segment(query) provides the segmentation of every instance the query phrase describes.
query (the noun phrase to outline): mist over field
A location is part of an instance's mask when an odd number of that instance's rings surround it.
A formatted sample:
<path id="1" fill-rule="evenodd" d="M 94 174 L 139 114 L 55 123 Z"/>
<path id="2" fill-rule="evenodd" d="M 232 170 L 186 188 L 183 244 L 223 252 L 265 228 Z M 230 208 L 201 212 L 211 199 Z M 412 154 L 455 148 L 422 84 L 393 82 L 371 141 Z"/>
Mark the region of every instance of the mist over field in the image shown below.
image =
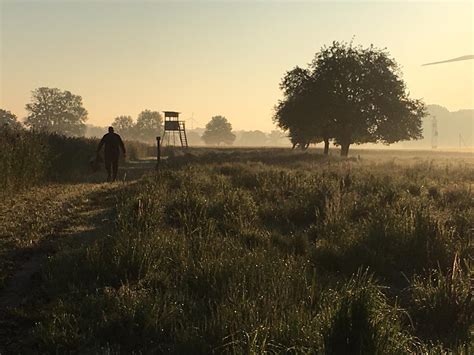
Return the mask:
<path id="1" fill-rule="evenodd" d="M 474 187 L 473 3 L 469 2 L 383 1 L 102 1 L 0 0 L 0 354 L 390 354 L 471 354 L 474 343 L 473 255 Z"/>
<path id="2" fill-rule="evenodd" d="M 438 137 L 437 142 L 439 148 L 443 148 L 473 149 L 474 145 L 474 109 L 465 109 L 451 112 L 443 106 L 437 105 L 427 105 L 429 116 L 423 119 L 423 139 L 417 141 L 405 142 L 395 145 L 405 148 L 410 148 L 431 149 L 432 139 L 431 141 L 432 127 L 432 122 L 434 116 L 437 120 Z"/>
<path id="3" fill-rule="evenodd" d="M 432 149 L 432 122 L 433 116 L 436 117 L 438 126 L 438 138 L 437 140 L 439 149 L 449 149 L 472 150 L 474 146 L 474 109 L 465 109 L 451 112 L 445 107 L 438 105 L 427 105 L 429 115 L 423 119 L 423 138 L 419 140 L 394 144 L 389 146 L 367 145 L 360 146 L 365 148 L 402 149 Z M 271 136 L 271 132 L 267 132 L 258 130 L 249 131 L 235 130 L 236 138 L 234 146 L 262 147 L 267 146 L 272 147 L 279 147 L 290 146 L 290 141 L 282 131 L 279 136 Z M 194 146 L 203 146 L 207 144 L 200 138 L 204 132 L 204 128 L 188 129 L 190 144 Z M 88 124 L 84 136 L 100 138 L 106 131 L 107 127 L 99 127 Z"/>

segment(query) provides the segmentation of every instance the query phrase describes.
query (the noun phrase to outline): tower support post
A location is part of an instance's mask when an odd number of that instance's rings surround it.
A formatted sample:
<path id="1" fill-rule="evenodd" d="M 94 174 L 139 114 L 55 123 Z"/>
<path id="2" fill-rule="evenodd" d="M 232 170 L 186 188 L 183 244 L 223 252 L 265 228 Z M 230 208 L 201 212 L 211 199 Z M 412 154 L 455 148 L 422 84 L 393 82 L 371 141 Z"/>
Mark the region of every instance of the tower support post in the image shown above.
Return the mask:
<path id="1" fill-rule="evenodd" d="M 157 170 L 160 164 L 161 156 L 161 137 L 159 136 L 156 137 L 157 149 L 156 155 L 157 161 L 156 166 Z"/>

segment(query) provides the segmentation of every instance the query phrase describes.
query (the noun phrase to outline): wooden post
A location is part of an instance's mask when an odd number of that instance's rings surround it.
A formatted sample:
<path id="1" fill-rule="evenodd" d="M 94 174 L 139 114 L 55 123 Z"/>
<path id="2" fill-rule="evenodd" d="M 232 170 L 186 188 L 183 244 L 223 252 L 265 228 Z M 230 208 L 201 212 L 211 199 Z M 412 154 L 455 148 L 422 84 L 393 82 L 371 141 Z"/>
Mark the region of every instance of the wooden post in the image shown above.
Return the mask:
<path id="1" fill-rule="evenodd" d="M 157 145 L 157 161 L 156 168 L 158 168 L 160 164 L 161 154 L 161 137 L 157 136 L 159 137 L 156 137 Z"/>

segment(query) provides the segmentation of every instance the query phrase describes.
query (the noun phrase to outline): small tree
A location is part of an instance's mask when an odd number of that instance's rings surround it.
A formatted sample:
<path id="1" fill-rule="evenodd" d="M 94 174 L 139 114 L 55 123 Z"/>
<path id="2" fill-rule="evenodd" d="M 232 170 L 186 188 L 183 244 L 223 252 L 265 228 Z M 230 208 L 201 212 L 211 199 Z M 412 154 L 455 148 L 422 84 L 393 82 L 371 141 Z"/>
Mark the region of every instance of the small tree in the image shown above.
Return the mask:
<path id="1" fill-rule="evenodd" d="M 87 110 L 83 107 L 81 96 L 75 95 L 68 91 L 62 91 L 56 88 L 42 87 L 32 91 L 32 102 L 25 107 L 29 114 L 26 118 L 25 125 L 35 130 L 62 134 L 72 136 L 78 136 L 83 134 L 85 130 L 85 122 L 87 119 Z"/>
<path id="2" fill-rule="evenodd" d="M 207 144 L 216 145 L 223 143 L 229 145 L 233 143 L 236 137 L 232 132 L 232 125 L 228 122 L 226 118 L 222 116 L 213 116 L 209 122 L 206 126 L 206 130 L 202 136 L 202 140 Z"/>
<path id="3" fill-rule="evenodd" d="M 137 119 L 136 127 L 136 131 L 138 138 L 147 141 L 154 141 L 155 137 L 160 135 L 162 129 L 163 121 L 161 114 L 157 111 L 143 110 L 139 115 Z"/>
<path id="4" fill-rule="evenodd" d="M 7 127 L 14 129 L 21 129 L 22 127 L 21 123 L 18 121 L 16 115 L 15 115 L 9 111 L 2 109 L 0 109 L 0 129 L 6 126 Z"/>
<path id="5" fill-rule="evenodd" d="M 121 115 L 123 116 L 117 116 L 112 123 L 111 126 L 114 127 L 114 130 L 125 138 L 130 139 L 136 138 L 135 137 L 135 124 L 131 116 Z"/>

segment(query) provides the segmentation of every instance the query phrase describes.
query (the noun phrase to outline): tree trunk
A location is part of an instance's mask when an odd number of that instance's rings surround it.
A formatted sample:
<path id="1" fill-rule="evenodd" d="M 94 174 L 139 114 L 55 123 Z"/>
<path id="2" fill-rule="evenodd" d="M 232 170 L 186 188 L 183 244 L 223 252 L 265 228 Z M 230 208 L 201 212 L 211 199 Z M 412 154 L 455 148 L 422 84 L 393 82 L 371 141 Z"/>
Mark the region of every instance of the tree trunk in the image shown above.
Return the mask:
<path id="1" fill-rule="evenodd" d="M 329 151 L 329 139 L 325 138 L 324 141 L 324 155 L 328 155 Z"/>
<path id="2" fill-rule="evenodd" d="M 350 143 L 342 143 L 341 146 L 341 156 L 343 157 L 347 157 L 348 155 Z"/>

